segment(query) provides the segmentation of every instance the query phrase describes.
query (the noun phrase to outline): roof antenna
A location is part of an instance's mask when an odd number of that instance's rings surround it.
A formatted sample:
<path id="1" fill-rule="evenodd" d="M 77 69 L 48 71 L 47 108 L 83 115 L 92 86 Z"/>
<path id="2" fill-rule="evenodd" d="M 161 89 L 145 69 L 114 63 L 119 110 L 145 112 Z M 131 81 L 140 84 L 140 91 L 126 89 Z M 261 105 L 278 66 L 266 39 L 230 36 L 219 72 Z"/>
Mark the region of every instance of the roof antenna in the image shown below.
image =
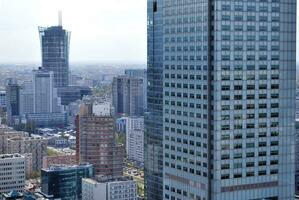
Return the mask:
<path id="1" fill-rule="evenodd" d="M 62 26 L 62 11 L 60 9 L 58 13 L 59 21 L 59 26 Z"/>

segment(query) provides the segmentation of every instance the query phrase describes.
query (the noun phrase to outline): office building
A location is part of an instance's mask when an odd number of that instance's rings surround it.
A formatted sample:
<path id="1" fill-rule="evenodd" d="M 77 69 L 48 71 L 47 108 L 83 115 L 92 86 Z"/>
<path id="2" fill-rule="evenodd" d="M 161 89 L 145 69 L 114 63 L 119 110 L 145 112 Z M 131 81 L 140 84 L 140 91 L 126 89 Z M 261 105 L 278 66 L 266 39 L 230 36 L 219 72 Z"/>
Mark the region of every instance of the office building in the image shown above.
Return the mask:
<path id="1" fill-rule="evenodd" d="M 33 70 L 32 75 L 32 81 L 28 81 L 23 83 L 20 89 L 20 110 L 18 118 L 20 123 L 25 124 L 31 123 L 38 127 L 62 127 L 66 126 L 66 115 L 63 111 L 60 97 L 58 97 L 57 90 L 54 86 L 54 76 L 53 72 L 40 68 L 37 70 Z"/>
<path id="2" fill-rule="evenodd" d="M 61 87 L 57 88 L 57 92 L 58 98 L 59 96 L 61 100 L 61 104 L 65 106 L 69 105 L 71 102 L 75 102 L 77 100 L 81 100 L 84 96 L 91 95 L 92 93 L 91 89 L 89 87 L 83 86 L 77 86 L 72 85 L 65 87 Z"/>
<path id="3" fill-rule="evenodd" d="M 58 98 L 57 94 L 57 90 L 54 86 L 54 73 L 41 68 L 37 69 L 39 70 L 33 70 L 33 113 L 50 113 L 61 112 L 61 109 L 60 104 L 61 106 L 60 98 Z"/>
<path id="4" fill-rule="evenodd" d="M 110 176 L 114 178 L 117 177 L 122 176 L 123 172 L 124 146 L 116 144 L 115 135 L 115 130 L 114 119 L 111 114 L 111 104 L 103 104 L 106 106 L 101 106 L 97 105 L 93 106 L 93 103 L 86 103 L 81 105 L 77 125 L 77 136 L 79 143 L 77 143 L 77 152 L 79 152 L 79 162 L 87 162 L 92 164 L 94 168 L 95 175 L 101 175 Z M 97 116 L 94 111 L 101 114 Z M 104 108 L 99 112 L 99 108 Z M 93 112 L 93 107 L 96 108 Z"/>
<path id="5" fill-rule="evenodd" d="M 125 75 L 132 77 L 140 78 L 140 76 L 143 80 L 143 96 L 144 104 L 143 102 L 144 108 L 144 110 L 147 110 L 147 87 L 148 83 L 147 78 L 147 70 L 145 69 L 126 69 L 125 71 Z"/>
<path id="6" fill-rule="evenodd" d="M 69 52 L 70 34 L 67 30 L 63 29 L 62 24 L 57 25 L 59 26 L 43 27 L 39 27 L 40 39 L 41 44 L 42 64 L 42 68 L 46 70 L 54 72 L 54 87 L 64 87 L 69 85 L 68 79 L 69 73 Z"/>
<path id="7" fill-rule="evenodd" d="M 0 108 L 6 108 L 6 91 L 0 91 Z"/>
<path id="8" fill-rule="evenodd" d="M 18 192 L 22 192 L 24 191 L 25 183 L 25 159 L 22 155 L 18 154 L 3 154 L 1 155 L 0 156 L 0 172 L 1 170 L 0 177 L 0 193 L 7 193 L 13 190 Z"/>
<path id="9" fill-rule="evenodd" d="M 37 172 L 41 170 L 43 162 L 43 157 L 47 155 L 47 140 L 44 138 L 37 136 L 33 136 L 31 137 L 15 137 L 7 139 L 7 148 L 6 152 L 9 153 L 17 153 L 22 154 L 31 153 L 32 155 L 32 171 Z"/>
<path id="10" fill-rule="evenodd" d="M 10 127 L 16 123 L 17 123 L 15 119 L 19 114 L 19 110 L 20 102 L 19 97 L 20 87 L 18 84 L 14 83 L 8 83 L 6 86 L 6 98 L 7 116 L 7 122 Z"/>
<path id="11" fill-rule="evenodd" d="M 126 131 L 126 146 L 127 156 L 129 160 L 139 165 L 143 165 L 144 159 L 144 118 L 142 117 L 129 117 L 127 118 Z"/>
<path id="12" fill-rule="evenodd" d="M 130 177 L 120 177 L 116 179 L 112 179 L 108 177 L 97 177 L 97 179 L 95 180 L 87 178 L 82 179 L 82 200 L 137 200 L 137 186 L 136 181 L 132 180 L 134 179 Z"/>
<path id="13" fill-rule="evenodd" d="M 144 159 L 145 197 L 149 200 L 163 200 L 163 144 L 162 146 L 163 138 L 163 47 L 163 22 L 162 1 L 147 0 L 147 17 L 148 21 L 147 32 L 147 83 L 147 111 L 145 115 L 144 151 Z"/>
<path id="14" fill-rule="evenodd" d="M 163 199 L 247 200 L 252 199 L 290 200 L 294 198 L 295 170 L 295 129 L 294 125 L 295 113 L 295 84 L 296 66 L 295 62 L 296 20 L 296 0 L 284 1 L 224 1 L 192 0 L 156 1 L 148 0 L 148 70 L 149 92 L 160 88 L 151 88 L 151 70 L 163 64 L 163 74 L 155 78 L 163 76 L 163 132 Z M 151 127 L 151 109 L 145 126 Z M 148 143 L 145 139 L 145 151 L 150 151 Z M 151 106 L 151 94 L 148 94 L 149 107 Z M 144 172 L 148 174 L 149 165 Z M 149 178 L 146 188 L 151 183 Z M 149 135 L 146 129 L 145 137 Z M 148 199 L 157 199 L 149 196 Z"/>
<path id="15" fill-rule="evenodd" d="M 19 114 L 20 116 L 25 115 L 30 113 L 34 113 L 33 93 L 33 85 L 32 81 L 25 81 L 20 87 L 20 110 Z"/>
<path id="16" fill-rule="evenodd" d="M 112 88 L 112 98 L 113 106 L 115 109 L 115 114 L 123 114 L 133 116 L 142 116 L 144 112 L 144 105 L 143 84 L 143 79 L 139 77 L 131 77 L 123 75 L 121 76 L 116 77 L 113 79 Z"/>
<path id="17" fill-rule="evenodd" d="M 82 200 L 82 178 L 89 178 L 93 177 L 93 170 L 92 165 L 88 164 L 81 164 L 83 165 L 63 166 L 64 165 L 57 166 L 53 166 L 49 168 L 43 169 L 41 171 L 41 191 L 46 197 L 56 199 L 77 199 Z"/>

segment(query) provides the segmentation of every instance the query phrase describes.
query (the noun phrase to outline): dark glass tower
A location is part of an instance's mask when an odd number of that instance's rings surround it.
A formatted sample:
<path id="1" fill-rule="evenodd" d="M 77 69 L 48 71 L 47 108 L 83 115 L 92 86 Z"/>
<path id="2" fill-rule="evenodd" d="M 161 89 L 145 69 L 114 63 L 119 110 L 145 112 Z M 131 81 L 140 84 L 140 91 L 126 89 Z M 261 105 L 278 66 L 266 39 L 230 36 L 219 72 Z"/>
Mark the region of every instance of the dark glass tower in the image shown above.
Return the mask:
<path id="1" fill-rule="evenodd" d="M 158 0 L 159 1 L 148 0 L 148 20 L 147 24 L 148 34 L 147 44 L 148 48 L 147 79 L 148 79 L 147 92 L 148 111 L 145 116 L 145 126 L 144 149 L 145 171 L 145 195 L 148 200 L 163 200 L 163 148 L 162 144 L 163 134 L 163 119 L 162 115 L 163 111 L 162 107 L 163 103 L 163 64 L 162 66 L 163 53 L 162 44 L 163 46 L 162 23 L 162 12 L 158 7 L 162 8 L 162 1 Z"/>
<path id="2" fill-rule="evenodd" d="M 43 27 L 39 27 L 40 38 L 41 42 L 42 64 L 43 68 L 49 71 L 54 71 L 54 87 L 63 87 L 68 86 L 69 58 L 69 50 L 70 32 L 64 30 L 60 24 L 59 26 L 54 26 L 45 28 Z"/>

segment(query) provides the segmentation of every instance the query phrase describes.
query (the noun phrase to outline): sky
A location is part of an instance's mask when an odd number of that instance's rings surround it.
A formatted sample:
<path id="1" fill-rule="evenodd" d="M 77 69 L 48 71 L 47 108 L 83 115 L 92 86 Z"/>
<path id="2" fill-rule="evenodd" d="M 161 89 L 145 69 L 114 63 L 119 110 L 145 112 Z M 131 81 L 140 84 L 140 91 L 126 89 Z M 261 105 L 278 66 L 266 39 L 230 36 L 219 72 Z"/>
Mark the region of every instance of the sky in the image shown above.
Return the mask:
<path id="1" fill-rule="evenodd" d="M 0 63 L 14 63 L 31 62 L 40 63 L 40 47 L 38 30 L 38 26 L 49 26 L 58 24 L 58 11 L 61 10 L 63 18 L 62 20 L 64 28 L 71 31 L 70 62 L 88 62 L 135 63 L 146 63 L 146 0 L 0 0 Z M 297 53 L 297 58 L 299 58 L 299 49 Z M 298 33 L 297 35 L 297 41 L 299 41 Z M 299 13 L 299 4 L 297 8 Z M 297 42 L 297 50 L 298 46 L 299 42 Z"/>
<path id="2" fill-rule="evenodd" d="M 146 63 L 146 0 L 0 0 L 0 63 L 17 63 L 32 62 L 41 63 L 40 44 L 38 26 L 50 26 L 58 24 L 58 11 L 62 10 L 62 19 L 63 27 L 71 32 L 70 57 L 70 62 L 95 62 L 128 63 L 141 64 Z"/>

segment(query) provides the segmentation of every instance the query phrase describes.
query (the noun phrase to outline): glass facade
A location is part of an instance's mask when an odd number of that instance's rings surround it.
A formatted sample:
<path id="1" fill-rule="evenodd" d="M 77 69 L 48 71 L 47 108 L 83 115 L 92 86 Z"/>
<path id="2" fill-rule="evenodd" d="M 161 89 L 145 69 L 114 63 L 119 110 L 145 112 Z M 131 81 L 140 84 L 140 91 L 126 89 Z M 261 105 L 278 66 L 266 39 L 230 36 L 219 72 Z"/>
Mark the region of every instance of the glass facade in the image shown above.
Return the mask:
<path id="1" fill-rule="evenodd" d="M 159 95 L 150 95 L 162 90 L 160 85 L 155 89 L 153 82 L 163 80 L 163 96 L 158 100 L 163 100 L 163 104 L 153 104 L 158 108 L 163 107 L 163 132 L 159 136 L 163 135 L 163 199 L 229 200 L 234 199 L 242 200 L 257 199 L 294 199 L 294 154 L 295 84 L 296 0 L 263 0 L 239 1 L 217 0 L 164 0 L 162 1 L 148 1 L 148 85 L 149 120 L 151 115 L 150 106 L 152 102 L 157 102 Z M 158 74 L 164 74 L 151 79 L 151 69 L 159 69 Z M 145 133 L 147 137 L 153 133 L 149 122 Z M 151 151 L 145 149 L 146 154 Z"/>
<path id="2" fill-rule="evenodd" d="M 82 178 L 91 178 L 93 175 L 93 170 L 92 165 L 79 165 L 77 166 L 70 166 L 62 167 L 64 166 L 51 167 L 48 169 L 42 169 L 41 174 L 41 192 L 47 196 L 56 199 L 69 200 L 73 200 L 82 199 Z"/>
<path id="3" fill-rule="evenodd" d="M 54 81 L 55 87 L 61 87 L 68 86 L 69 80 L 69 73 L 68 75 L 69 69 L 69 48 L 70 32 L 64 30 L 62 26 L 53 26 L 47 28 L 39 27 L 40 38 L 41 42 L 42 64 L 42 68 L 46 69 L 46 70 L 54 72 Z"/>
<path id="4" fill-rule="evenodd" d="M 147 111 L 145 115 L 145 124 L 144 147 L 144 156 L 145 164 L 144 162 L 145 178 L 145 195 L 148 200 L 162 200 L 163 198 L 163 148 L 162 144 L 163 136 L 163 116 L 162 118 L 163 110 L 162 108 L 163 104 L 163 64 L 162 47 L 163 43 L 162 24 L 162 10 L 157 8 L 162 8 L 162 0 L 155 1 L 151 0 L 148 0 L 147 39 L 147 49 L 148 54 L 147 73 Z"/>

